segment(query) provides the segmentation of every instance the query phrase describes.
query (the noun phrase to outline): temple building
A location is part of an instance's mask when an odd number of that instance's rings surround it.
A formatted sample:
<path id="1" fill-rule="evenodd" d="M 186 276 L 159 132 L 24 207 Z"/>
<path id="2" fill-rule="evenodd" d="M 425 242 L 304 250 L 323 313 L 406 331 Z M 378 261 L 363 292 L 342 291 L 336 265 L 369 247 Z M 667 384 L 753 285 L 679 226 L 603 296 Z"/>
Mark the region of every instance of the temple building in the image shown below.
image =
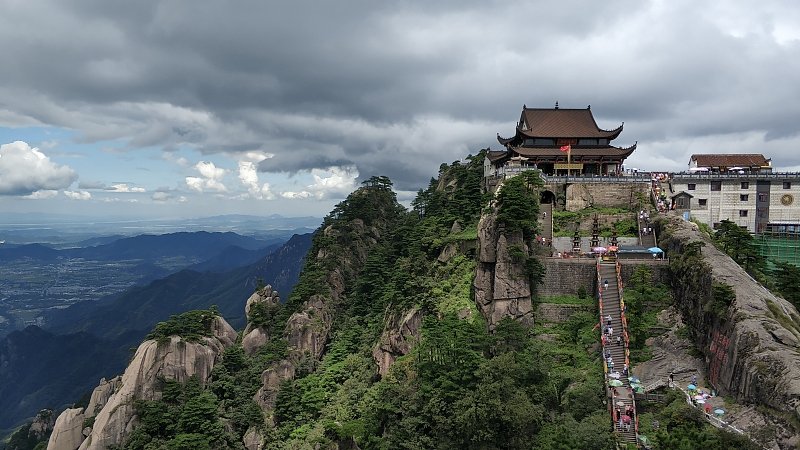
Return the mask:
<path id="1" fill-rule="evenodd" d="M 524 106 L 513 137 L 505 138 L 498 136 L 498 142 L 504 146 L 505 150 L 488 152 L 484 169 L 485 177 L 500 177 L 530 169 L 539 169 L 546 175 L 615 175 L 621 173 L 624 160 L 635 150 L 636 144 L 626 148 L 614 146 L 610 143 L 620 135 L 624 123 L 612 130 L 599 129 L 589 106 L 585 109 L 562 109 L 556 103 L 555 108 L 528 108 Z"/>

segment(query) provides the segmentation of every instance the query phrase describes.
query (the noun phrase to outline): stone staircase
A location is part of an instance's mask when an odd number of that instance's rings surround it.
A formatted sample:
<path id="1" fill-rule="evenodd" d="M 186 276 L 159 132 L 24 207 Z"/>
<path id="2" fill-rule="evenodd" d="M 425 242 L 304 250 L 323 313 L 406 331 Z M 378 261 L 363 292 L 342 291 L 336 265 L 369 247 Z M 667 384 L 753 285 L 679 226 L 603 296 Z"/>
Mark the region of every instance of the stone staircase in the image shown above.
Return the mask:
<path id="1" fill-rule="evenodd" d="M 598 266 L 601 315 L 602 331 L 608 326 L 606 316 L 611 316 L 611 326 L 614 332 L 603 351 L 605 359 L 606 350 L 610 351 L 613 363 L 613 370 L 620 373 L 620 380 L 624 385 L 617 388 L 619 394 L 614 400 L 613 408 L 623 411 L 629 406 L 633 407 L 635 412 L 634 396 L 627 376 L 622 376 L 622 370 L 626 360 L 625 344 L 626 338 L 624 333 L 620 303 L 620 291 L 617 278 L 616 261 L 601 261 Z M 630 431 L 626 431 L 618 426 L 619 421 L 615 421 L 614 428 L 623 442 L 636 444 L 637 440 L 635 428 L 635 422 L 631 424 Z M 622 336 L 622 343 L 618 345 L 616 341 L 617 336 Z M 605 281 L 608 281 L 608 288 L 604 288 Z"/>
<path id="2" fill-rule="evenodd" d="M 655 233 L 655 230 L 645 235 L 642 231 L 645 227 L 651 226 L 647 220 L 643 220 L 637 215 L 638 230 L 639 238 L 639 245 L 643 246 L 646 248 L 657 247 L 657 241 Z"/>
<path id="3" fill-rule="evenodd" d="M 553 205 L 550 203 L 541 203 L 540 206 L 540 213 L 541 235 L 543 238 L 547 239 L 548 242 L 552 242 L 553 234 L 553 218 L 552 214 L 553 210 Z"/>

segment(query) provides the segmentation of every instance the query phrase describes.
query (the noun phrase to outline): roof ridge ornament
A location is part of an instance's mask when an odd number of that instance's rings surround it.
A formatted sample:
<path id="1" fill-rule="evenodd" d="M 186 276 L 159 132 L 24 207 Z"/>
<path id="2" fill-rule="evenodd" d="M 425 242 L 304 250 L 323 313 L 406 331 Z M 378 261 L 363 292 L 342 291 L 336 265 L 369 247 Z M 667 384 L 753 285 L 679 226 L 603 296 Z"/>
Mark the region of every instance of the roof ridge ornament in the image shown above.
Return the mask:
<path id="1" fill-rule="evenodd" d="M 555 108 L 553 109 L 559 109 L 559 103 L 557 100 L 555 103 Z"/>

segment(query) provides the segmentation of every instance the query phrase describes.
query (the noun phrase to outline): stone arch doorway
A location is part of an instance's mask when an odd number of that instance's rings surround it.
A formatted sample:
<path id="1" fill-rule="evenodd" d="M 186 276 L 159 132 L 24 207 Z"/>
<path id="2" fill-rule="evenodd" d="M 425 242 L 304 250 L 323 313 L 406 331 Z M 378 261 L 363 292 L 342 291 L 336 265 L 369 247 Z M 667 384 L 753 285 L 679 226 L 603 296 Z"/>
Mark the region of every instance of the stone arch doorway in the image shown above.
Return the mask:
<path id="1" fill-rule="evenodd" d="M 555 194 L 551 191 L 547 190 L 540 192 L 540 203 L 543 204 L 555 204 L 556 198 Z"/>

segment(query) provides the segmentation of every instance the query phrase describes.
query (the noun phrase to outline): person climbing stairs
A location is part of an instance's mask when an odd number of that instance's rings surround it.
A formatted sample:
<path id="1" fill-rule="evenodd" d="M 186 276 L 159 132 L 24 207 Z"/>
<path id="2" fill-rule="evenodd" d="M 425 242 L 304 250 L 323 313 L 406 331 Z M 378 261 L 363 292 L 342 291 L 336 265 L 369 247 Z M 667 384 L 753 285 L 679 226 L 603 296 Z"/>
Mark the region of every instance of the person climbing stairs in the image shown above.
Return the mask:
<path id="1" fill-rule="evenodd" d="M 550 203 L 541 203 L 540 206 L 540 212 L 541 234 L 542 238 L 546 239 L 547 243 L 552 243 L 553 233 L 553 218 L 552 214 L 553 210 L 553 205 Z"/>
<path id="2" fill-rule="evenodd" d="M 618 274 L 618 261 L 599 261 L 597 266 L 598 274 L 598 288 L 599 308 L 601 316 L 601 330 L 603 334 L 603 357 L 608 368 L 606 375 L 606 384 L 612 383 L 621 385 L 611 389 L 612 415 L 614 422 L 614 428 L 624 442 L 631 443 L 637 443 L 636 430 L 636 413 L 634 395 L 629 379 L 631 373 L 628 359 L 626 354 L 627 342 L 626 326 L 620 300 L 621 296 Z M 625 411 L 632 412 L 629 423 L 626 427 Z M 618 384 L 611 380 L 619 380 Z"/>

